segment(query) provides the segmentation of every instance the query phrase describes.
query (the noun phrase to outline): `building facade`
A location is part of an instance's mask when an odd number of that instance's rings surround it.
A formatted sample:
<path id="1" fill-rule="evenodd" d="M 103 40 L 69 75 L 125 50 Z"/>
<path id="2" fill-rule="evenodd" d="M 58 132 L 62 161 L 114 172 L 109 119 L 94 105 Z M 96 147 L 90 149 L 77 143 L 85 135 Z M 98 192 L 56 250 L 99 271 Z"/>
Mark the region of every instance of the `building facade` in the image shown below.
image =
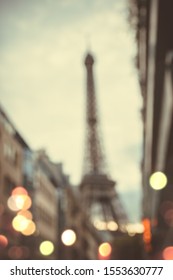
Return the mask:
<path id="1" fill-rule="evenodd" d="M 59 189 L 68 181 L 68 176 L 64 175 L 62 169 L 62 164 L 55 164 L 51 162 L 45 152 L 43 151 L 34 152 L 28 145 L 12 123 L 2 106 L 0 108 L 0 235 L 6 238 L 8 244 L 4 247 L 0 239 L 0 258 L 5 259 L 26 259 L 57 258 L 57 253 L 56 246 L 58 238 L 58 218 L 59 214 L 58 209 L 58 203 L 59 199 L 58 194 Z M 13 228 L 13 219 L 18 214 L 17 210 L 13 210 L 9 207 L 8 202 L 14 188 L 19 186 L 25 188 L 31 199 L 31 205 L 28 210 L 32 213 L 33 220 L 36 226 L 35 230 L 31 236 L 22 235 L 21 233 Z M 55 249 L 49 257 L 41 253 L 39 247 L 43 240 L 51 241 L 54 245 Z"/>
<path id="2" fill-rule="evenodd" d="M 60 189 L 65 187 L 65 185 L 68 181 L 68 177 L 65 176 L 62 171 L 62 165 L 52 163 L 44 150 L 41 150 L 34 153 L 34 173 L 33 184 L 34 188 L 33 207 L 33 211 L 37 227 L 36 238 L 37 242 L 36 243 L 34 257 L 39 259 L 44 258 L 57 259 L 59 256 L 59 244 L 58 240 L 59 230 L 59 220 L 60 216 L 59 207 L 60 197 L 59 193 L 62 191 Z M 54 250 L 50 256 L 45 256 L 40 252 L 39 248 L 40 244 L 45 241 L 53 242 Z"/>
<path id="3" fill-rule="evenodd" d="M 90 223 L 84 209 L 82 209 L 79 196 L 78 189 L 70 185 L 69 178 L 63 171 L 62 163 L 55 163 L 50 160 L 45 150 L 33 151 L 27 144 L 10 120 L 2 106 L 0 108 L 0 259 L 97 259 L 98 244 L 101 242 L 94 228 Z M 13 221 L 16 216 L 21 214 L 21 212 L 8 205 L 9 196 L 12 196 L 12 191 L 19 186 L 25 189 L 31 200 L 31 205 L 23 213 L 31 216 L 31 224 L 35 226 L 31 233 L 25 230 L 24 231 L 14 228 Z M 72 246 L 68 246 L 62 242 L 62 233 L 69 228 L 73 229 L 76 235 L 76 240 Z M 18 228 L 20 224 L 18 221 Z"/>
<path id="4" fill-rule="evenodd" d="M 22 186 L 23 184 L 24 175 L 23 171 L 25 152 L 26 150 L 30 151 L 30 148 L 19 134 L 10 120 L 2 106 L 0 108 L 0 209 L 1 207 L 0 216 L 0 234 L 2 234 L 7 238 L 8 242 L 8 246 L 9 248 L 13 246 L 13 244 L 18 245 L 19 241 L 19 234 L 13 229 L 12 224 L 12 220 L 14 217 L 14 212 L 11 211 L 7 205 L 7 203 L 13 189 L 18 186 Z M 9 258 L 8 250 L 1 250 L 0 257 L 3 258 Z"/>
<path id="5" fill-rule="evenodd" d="M 146 226 L 150 222 L 151 231 L 151 235 L 148 241 L 148 248 L 149 258 L 161 259 L 165 258 L 165 249 L 173 247 L 173 238 L 171 237 L 173 232 L 173 177 L 172 173 L 173 165 L 173 146 L 172 144 L 173 134 L 173 45 L 172 28 L 173 22 L 173 4 L 171 0 L 143 0 L 137 1 L 130 1 L 131 21 L 136 30 L 137 46 L 138 46 L 137 63 L 139 78 L 143 100 L 143 109 L 142 113 L 143 123 L 143 157 L 142 166 L 143 190 L 143 214 Z M 153 174 L 158 175 L 163 174 L 167 181 L 163 190 L 157 186 L 161 184 L 161 176 L 157 183 L 156 188 L 153 189 L 151 183 L 151 177 Z"/>

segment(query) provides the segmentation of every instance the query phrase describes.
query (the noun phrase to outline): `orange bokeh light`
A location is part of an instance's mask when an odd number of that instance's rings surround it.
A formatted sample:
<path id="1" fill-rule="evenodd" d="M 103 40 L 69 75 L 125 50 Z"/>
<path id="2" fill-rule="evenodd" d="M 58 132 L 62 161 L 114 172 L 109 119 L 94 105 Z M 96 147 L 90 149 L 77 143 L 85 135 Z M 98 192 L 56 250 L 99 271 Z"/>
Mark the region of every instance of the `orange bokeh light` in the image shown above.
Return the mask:
<path id="1" fill-rule="evenodd" d="M 23 216 L 28 219 L 31 220 L 32 220 L 33 217 L 31 212 L 27 210 L 22 210 L 18 212 L 17 215 L 19 215 Z"/>
<path id="2" fill-rule="evenodd" d="M 36 230 L 36 226 L 34 222 L 33 221 L 29 221 L 27 227 L 23 230 L 21 232 L 23 235 L 28 236 L 32 235 L 35 231 Z"/>
<path id="3" fill-rule="evenodd" d="M 12 225 L 15 230 L 20 232 L 21 231 L 27 228 L 29 222 L 30 221 L 23 216 L 19 215 L 18 215 L 14 217 L 12 221 Z"/>
<path id="4" fill-rule="evenodd" d="M 142 221 L 144 228 L 143 237 L 144 243 L 149 244 L 150 244 L 152 236 L 151 231 L 151 223 L 150 219 L 146 218 Z"/>
<path id="5" fill-rule="evenodd" d="M 32 203 L 31 198 L 27 195 L 17 195 L 16 198 L 16 204 L 18 208 L 18 209 L 23 210 L 27 210 L 31 207 Z"/>
<path id="6" fill-rule="evenodd" d="M 13 195 L 9 197 L 7 203 L 8 206 L 12 211 L 27 210 L 31 207 L 32 203 L 31 198 L 27 195 Z"/>
<path id="7" fill-rule="evenodd" d="M 166 247 L 163 251 L 163 258 L 166 260 L 173 260 L 173 246 L 168 246 L 170 247 Z"/>
<path id="8" fill-rule="evenodd" d="M 1 248 L 5 248 L 8 244 L 8 240 L 6 236 L 2 235 L 0 235 L 0 246 Z"/>
<path id="9" fill-rule="evenodd" d="M 101 244 L 98 249 L 99 255 L 99 259 L 109 259 L 110 255 L 111 255 L 112 249 L 111 245 L 107 242 L 105 242 Z"/>
<path id="10" fill-rule="evenodd" d="M 17 186 L 19 187 L 14 188 L 12 191 L 11 195 L 28 195 L 28 194 L 27 190 L 23 187 L 21 186 Z"/>

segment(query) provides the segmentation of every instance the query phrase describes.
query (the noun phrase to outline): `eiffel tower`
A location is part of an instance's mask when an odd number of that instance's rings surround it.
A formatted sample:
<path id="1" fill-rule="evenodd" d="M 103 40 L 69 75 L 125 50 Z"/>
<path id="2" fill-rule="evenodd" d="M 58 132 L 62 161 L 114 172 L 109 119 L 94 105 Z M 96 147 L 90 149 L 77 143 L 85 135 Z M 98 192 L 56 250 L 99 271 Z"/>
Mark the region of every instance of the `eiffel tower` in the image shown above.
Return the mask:
<path id="1" fill-rule="evenodd" d="M 97 106 L 93 74 L 93 69 L 94 59 L 92 55 L 88 53 L 85 59 L 87 88 L 86 93 L 86 127 L 86 141 L 84 159 L 83 174 L 80 186 L 81 202 L 84 208 L 88 213 L 92 222 L 101 221 L 107 224 L 113 221 L 118 226 L 122 224 L 127 222 L 127 218 L 118 196 L 118 195 L 115 189 L 116 182 L 111 179 L 110 178 L 107 173 L 106 170 L 105 158 L 101 141 L 99 126 Z"/>

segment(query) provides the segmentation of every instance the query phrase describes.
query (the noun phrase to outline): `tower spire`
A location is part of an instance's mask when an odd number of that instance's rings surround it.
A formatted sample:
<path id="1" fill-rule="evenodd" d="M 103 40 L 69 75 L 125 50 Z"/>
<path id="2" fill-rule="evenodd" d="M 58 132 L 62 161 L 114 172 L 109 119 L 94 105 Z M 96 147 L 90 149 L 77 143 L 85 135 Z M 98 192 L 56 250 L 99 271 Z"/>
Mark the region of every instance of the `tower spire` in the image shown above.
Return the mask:
<path id="1" fill-rule="evenodd" d="M 99 132 L 99 127 L 98 114 L 96 104 L 96 98 L 94 81 L 93 76 L 93 68 L 94 60 L 91 54 L 89 53 L 88 53 L 85 59 L 85 63 L 87 74 L 87 85 L 86 98 L 87 108 L 86 113 L 87 137 L 86 149 L 85 156 L 86 156 L 84 168 L 84 173 L 88 173 L 99 174 L 104 172 L 105 166 L 105 161 L 103 153 L 103 147 L 101 147 L 100 137 Z"/>

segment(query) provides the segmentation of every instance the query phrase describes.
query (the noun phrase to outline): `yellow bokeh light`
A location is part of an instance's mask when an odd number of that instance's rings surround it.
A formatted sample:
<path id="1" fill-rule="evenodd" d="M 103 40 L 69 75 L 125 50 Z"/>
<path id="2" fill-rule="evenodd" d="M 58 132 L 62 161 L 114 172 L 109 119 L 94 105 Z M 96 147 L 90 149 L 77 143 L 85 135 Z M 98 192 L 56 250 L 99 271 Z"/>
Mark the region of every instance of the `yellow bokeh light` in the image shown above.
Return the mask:
<path id="1" fill-rule="evenodd" d="M 10 210 L 15 211 L 23 210 L 27 210 L 31 207 L 32 203 L 31 198 L 27 195 L 14 195 L 10 196 L 7 202 L 7 204 Z"/>
<path id="2" fill-rule="evenodd" d="M 73 230 L 69 229 L 65 230 L 62 234 L 61 239 L 64 245 L 69 246 L 73 245 L 75 243 L 76 239 L 76 234 Z"/>
<path id="3" fill-rule="evenodd" d="M 21 210 L 26 210 L 30 208 L 32 204 L 31 198 L 29 196 L 25 195 L 17 195 L 16 198 L 16 203 L 17 207 Z"/>
<path id="4" fill-rule="evenodd" d="M 28 222 L 27 227 L 23 230 L 21 232 L 23 235 L 28 236 L 32 235 L 36 230 L 36 226 L 34 222 L 30 220 L 28 220 Z"/>
<path id="5" fill-rule="evenodd" d="M 18 231 L 22 231 L 26 229 L 28 225 L 28 224 L 30 221 L 23 216 L 22 215 L 18 215 L 14 217 L 12 221 L 12 225 L 15 230 Z"/>
<path id="6" fill-rule="evenodd" d="M 40 249 L 41 254 L 47 256 L 53 253 L 54 249 L 54 244 L 50 241 L 43 241 L 40 245 L 39 249 Z"/>
<path id="7" fill-rule="evenodd" d="M 116 222 L 112 221 L 109 221 L 107 224 L 107 226 L 108 230 L 113 231 L 114 231 L 118 230 L 118 226 Z"/>
<path id="8" fill-rule="evenodd" d="M 107 242 L 105 242 L 100 245 L 98 250 L 100 255 L 103 257 L 107 257 L 111 254 L 112 250 L 112 249 L 111 245 Z"/>
<path id="9" fill-rule="evenodd" d="M 149 183 L 150 181 L 150 186 L 155 190 L 159 190 L 163 189 L 166 185 L 167 183 L 167 179 L 166 175 L 162 172 L 159 171 L 154 173 L 150 176 Z"/>
<path id="10" fill-rule="evenodd" d="M 95 220 L 94 222 L 94 226 L 99 230 L 106 230 L 107 229 L 107 225 L 106 222 L 99 220 Z"/>

